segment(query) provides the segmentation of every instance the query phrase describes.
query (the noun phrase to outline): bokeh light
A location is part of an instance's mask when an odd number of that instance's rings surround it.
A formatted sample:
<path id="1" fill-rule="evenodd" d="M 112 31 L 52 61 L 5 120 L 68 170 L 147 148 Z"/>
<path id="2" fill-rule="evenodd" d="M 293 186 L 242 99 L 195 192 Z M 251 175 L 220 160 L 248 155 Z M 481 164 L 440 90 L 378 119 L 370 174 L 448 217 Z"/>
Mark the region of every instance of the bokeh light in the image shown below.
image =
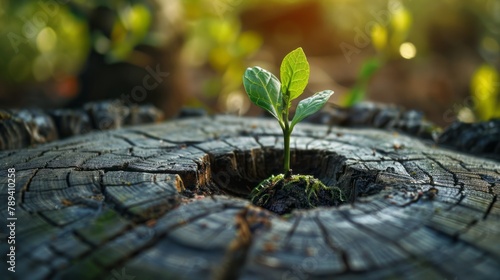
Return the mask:
<path id="1" fill-rule="evenodd" d="M 280 61 L 285 54 L 298 47 L 302 47 L 310 61 L 312 72 L 306 96 L 320 89 L 328 88 L 336 91 L 330 102 L 344 106 L 350 106 L 363 100 L 396 103 L 409 108 L 422 110 L 432 120 L 443 125 L 450 124 L 442 116 L 451 107 L 455 116 L 473 113 L 475 120 L 485 119 L 500 111 L 499 91 L 494 79 L 500 69 L 500 0 L 461 1 L 345 0 L 332 1 L 312 0 L 256 0 L 252 1 L 230 0 L 198 0 L 50 1 L 0 1 L 0 33 L 5 35 L 0 42 L 0 101 L 3 106 L 30 106 L 34 100 L 41 100 L 40 106 L 64 106 L 73 102 L 103 98 L 118 98 L 142 83 L 146 65 L 153 68 L 159 67 L 170 75 L 150 97 L 157 107 L 174 111 L 185 105 L 201 106 L 213 113 L 235 112 L 257 115 L 261 113 L 253 104 L 244 101 L 241 77 L 246 67 L 259 65 L 278 74 Z"/>
<path id="2" fill-rule="evenodd" d="M 36 43 L 38 50 L 42 53 L 47 53 L 52 51 L 56 45 L 57 41 L 57 35 L 55 31 L 51 28 L 49 27 L 44 27 L 38 34 L 36 38 Z"/>
<path id="3" fill-rule="evenodd" d="M 399 50 L 400 53 L 403 58 L 407 59 L 411 59 L 415 57 L 417 53 L 417 49 L 416 49 L 415 45 L 409 42 L 404 42 L 406 43 L 401 44 Z"/>

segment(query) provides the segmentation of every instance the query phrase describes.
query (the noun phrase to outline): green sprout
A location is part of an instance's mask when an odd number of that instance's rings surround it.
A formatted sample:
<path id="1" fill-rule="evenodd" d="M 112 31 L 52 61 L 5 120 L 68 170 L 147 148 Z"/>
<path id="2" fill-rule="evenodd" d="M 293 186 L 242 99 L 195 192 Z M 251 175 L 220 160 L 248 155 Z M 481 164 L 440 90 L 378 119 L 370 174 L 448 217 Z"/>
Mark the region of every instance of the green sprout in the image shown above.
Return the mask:
<path id="1" fill-rule="evenodd" d="M 279 124 L 283 131 L 284 147 L 284 173 L 286 178 L 291 177 L 290 162 L 290 137 L 293 130 L 294 126 L 305 118 L 319 111 L 326 103 L 334 91 L 328 90 L 320 91 L 298 103 L 293 120 L 289 121 L 290 109 L 292 101 L 301 95 L 308 83 L 310 71 L 308 62 L 302 48 L 297 48 L 285 56 L 280 67 L 280 72 L 281 82 L 270 72 L 257 66 L 249 68 L 245 71 L 243 78 L 244 87 L 251 101 L 258 106 L 264 109 L 277 119 Z"/>

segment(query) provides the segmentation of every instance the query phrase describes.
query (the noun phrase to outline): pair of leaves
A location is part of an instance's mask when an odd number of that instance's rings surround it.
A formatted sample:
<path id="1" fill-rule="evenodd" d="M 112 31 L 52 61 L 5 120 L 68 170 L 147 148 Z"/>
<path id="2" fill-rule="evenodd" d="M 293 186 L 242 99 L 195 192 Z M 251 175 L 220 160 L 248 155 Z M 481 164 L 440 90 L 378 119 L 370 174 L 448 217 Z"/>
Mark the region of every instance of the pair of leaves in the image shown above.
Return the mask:
<path id="1" fill-rule="evenodd" d="M 243 77 L 243 83 L 246 91 L 251 101 L 260 107 L 266 110 L 277 119 L 283 128 L 289 120 L 283 118 L 287 115 L 287 110 L 290 108 L 292 100 L 300 96 L 303 92 L 308 82 L 310 70 L 307 60 L 302 48 L 298 48 L 285 56 L 280 68 L 280 74 L 282 83 L 270 72 L 257 66 L 247 69 Z M 317 93 L 310 97 L 300 101 L 297 107 L 296 112 L 290 126 L 290 130 L 299 122 L 321 109 L 333 93 L 331 90 L 325 90 Z"/>

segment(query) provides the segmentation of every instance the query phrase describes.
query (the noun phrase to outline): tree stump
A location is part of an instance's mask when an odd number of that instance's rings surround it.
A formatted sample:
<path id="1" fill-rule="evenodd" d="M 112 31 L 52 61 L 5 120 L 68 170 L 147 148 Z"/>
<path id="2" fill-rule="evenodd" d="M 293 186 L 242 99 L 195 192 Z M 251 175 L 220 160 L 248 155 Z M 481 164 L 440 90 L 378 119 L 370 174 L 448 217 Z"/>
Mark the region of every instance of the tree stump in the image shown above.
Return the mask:
<path id="1" fill-rule="evenodd" d="M 0 152 L 0 196 L 4 206 L 0 211 L 3 221 L 15 216 L 15 273 L 7 272 L 8 262 L 0 262 L 1 274 L 13 279 L 169 279 L 400 279 L 491 279 L 500 275 L 500 203 L 497 199 L 500 189 L 500 166 L 498 162 L 432 146 L 416 138 L 378 129 L 330 128 L 324 125 L 298 124 L 292 136 L 292 168 L 295 173 L 314 175 L 327 185 L 336 186 L 345 191 L 347 197 L 343 205 L 295 211 L 282 216 L 251 205 L 247 194 L 263 179 L 280 172 L 282 167 L 282 132 L 273 119 L 218 116 L 182 119 L 153 125 L 144 125 L 77 136 L 27 149 Z M 15 168 L 15 215 L 8 216 L 8 168 Z M 0 250 L 5 259 L 12 247 L 3 241 Z M 13 234 L 3 226 L 0 232 L 4 241 Z"/>

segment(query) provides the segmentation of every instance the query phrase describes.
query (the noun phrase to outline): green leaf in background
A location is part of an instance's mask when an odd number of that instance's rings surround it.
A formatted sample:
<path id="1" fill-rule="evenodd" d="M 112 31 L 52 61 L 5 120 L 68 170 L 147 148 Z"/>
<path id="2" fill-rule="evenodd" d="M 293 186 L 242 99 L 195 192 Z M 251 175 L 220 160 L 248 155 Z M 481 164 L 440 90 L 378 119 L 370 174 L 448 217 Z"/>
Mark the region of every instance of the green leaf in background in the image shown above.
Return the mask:
<path id="1" fill-rule="evenodd" d="M 325 91 L 318 92 L 311 96 L 299 102 L 294 116 L 291 123 L 291 129 L 299 122 L 305 118 L 317 112 L 323 107 L 334 92 L 330 90 L 323 90 Z"/>
<path id="2" fill-rule="evenodd" d="M 378 58 L 373 58 L 365 61 L 362 66 L 360 72 L 358 76 L 358 79 L 363 81 L 364 82 L 368 81 L 375 73 L 379 68 L 380 68 L 381 64 Z"/>
<path id="3" fill-rule="evenodd" d="M 258 106 L 266 110 L 270 113 L 283 125 L 282 106 L 282 94 L 280 89 L 281 85 L 278 79 L 271 73 L 266 70 L 256 66 L 257 67 L 247 68 L 244 74 L 243 79 L 244 87 L 251 101 Z"/>
<path id="4" fill-rule="evenodd" d="M 373 58 L 365 61 L 361 67 L 356 83 L 349 92 L 343 99 L 343 103 L 346 107 L 350 107 L 362 101 L 365 97 L 368 84 L 371 78 L 381 66 L 381 61 L 377 58 Z"/>
<path id="5" fill-rule="evenodd" d="M 280 67 L 280 76 L 282 84 L 281 89 L 284 95 L 288 96 L 288 107 L 290 107 L 291 101 L 301 95 L 305 88 L 308 83 L 310 71 L 309 65 L 305 54 L 301 48 L 297 48 L 285 56 Z"/>

